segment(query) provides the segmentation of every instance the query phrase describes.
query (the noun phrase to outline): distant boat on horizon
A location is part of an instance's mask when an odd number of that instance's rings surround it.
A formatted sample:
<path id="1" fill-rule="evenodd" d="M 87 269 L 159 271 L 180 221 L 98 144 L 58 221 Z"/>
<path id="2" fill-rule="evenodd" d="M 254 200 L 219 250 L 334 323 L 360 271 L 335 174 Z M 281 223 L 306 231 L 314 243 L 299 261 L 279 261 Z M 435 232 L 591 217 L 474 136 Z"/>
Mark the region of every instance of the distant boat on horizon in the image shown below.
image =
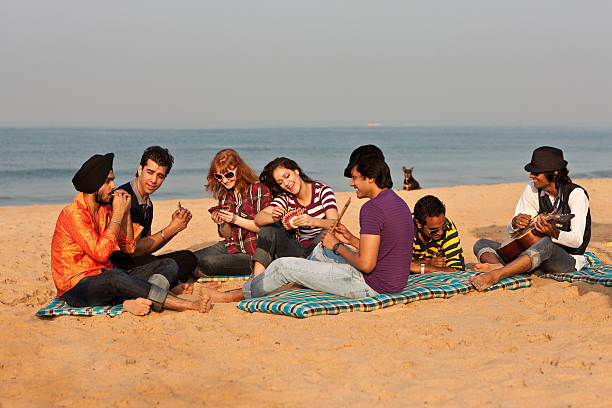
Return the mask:
<path id="1" fill-rule="evenodd" d="M 382 124 L 377 122 L 368 122 L 367 125 L 369 127 L 378 127 L 382 126 Z"/>

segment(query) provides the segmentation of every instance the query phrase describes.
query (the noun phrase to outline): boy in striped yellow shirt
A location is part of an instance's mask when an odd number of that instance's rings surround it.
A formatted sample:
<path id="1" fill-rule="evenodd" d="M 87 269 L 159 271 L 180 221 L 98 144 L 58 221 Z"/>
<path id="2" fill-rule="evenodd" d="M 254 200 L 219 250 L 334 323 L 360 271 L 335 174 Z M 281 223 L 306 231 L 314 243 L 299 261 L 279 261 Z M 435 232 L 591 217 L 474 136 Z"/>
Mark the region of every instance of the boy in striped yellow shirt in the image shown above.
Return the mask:
<path id="1" fill-rule="evenodd" d="M 465 270 L 465 265 L 463 253 L 457 229 L 452 221 L 445 216 L 445 206 L 436 196 L 428 195 L 418 200 L 413 209 L 413 217 L 415 225 L 415 231 L 413 251 L 413 259 L 411 265 L 411 274 L 435 271 L 451 272 Z"/>

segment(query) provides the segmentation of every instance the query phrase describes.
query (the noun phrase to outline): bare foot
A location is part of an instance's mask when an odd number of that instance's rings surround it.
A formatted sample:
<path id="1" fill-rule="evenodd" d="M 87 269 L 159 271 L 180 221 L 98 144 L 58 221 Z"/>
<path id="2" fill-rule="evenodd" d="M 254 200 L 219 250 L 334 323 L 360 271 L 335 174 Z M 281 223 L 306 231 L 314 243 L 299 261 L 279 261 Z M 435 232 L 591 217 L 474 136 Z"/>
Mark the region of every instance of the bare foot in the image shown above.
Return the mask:
<path id="1" fill-rule="evenodd" d="M 150 308 L 152 304 L 151 300 L 143 298 L 133 299 L 127 300 L 123 302 L 123 308 L 127 311 L 135 315 L 140 316 L 146 315 L 150 312 Z"/>
<path id="2" fill-rule="evenodd" d="M 474 265 L 474 269 L 478 271 L 485 272 L 489 272 L 497 269 L 501 269 L 504 265 L 500 263 L 478 263 Z"/>
<path id="3" fill-rule="evenodd" d="M 259 275 L 263 272 L 264 272 L 266 268 L 260 263 L 256 261 L 254 261 L 253 266 L 253 272 L 251 278 L 257 277 Z"/>
<path id="4" fill-rule="evenodd" d="M 192 294 L 193 290 L 193 284 L 183 283 L 172 288 L 170 292 L 175 295 L 188 294 Z"/>
<path id="5" fill-rule="evenodd" d="M 202 295 L 202 297 L 197 302 L 199 306 L 198 311 L 201 313 L 205 313 L 209 312 L 212 305 L 212 301 L 211 297 L 205 294 L 206 295 Z"/>
<path id="6" fill-rule="evenodd" d="M 217 303 L 226 303 L 237 302 L 244 299 L 241 289 L 232 290 L 227 292 L 223 292 L 213 289 L 208 288 L 200 284 L 195 284 L 194 290 L 193 294 L 197 295 L 199 297 L 203 298 L 207 296 L 211 298 L 212 302 Z"/>
<path id="7" fill-rule="evenodd" d="M 217 289 L 221 288 L 222 285 L 221 282 L 217 281 L 212 281 L 208 282 L 201 282 L 197 284 L 200 285 L 203 287 L 213 289 Z"/>
<path id="8" fill-rule="evenodd" d="M 479 291 L 483 291 L 497 283 L 492 273 L 488 272 L 485 272 L 480 274 L 470 277 L 470 280 L 475 288 Z"/>

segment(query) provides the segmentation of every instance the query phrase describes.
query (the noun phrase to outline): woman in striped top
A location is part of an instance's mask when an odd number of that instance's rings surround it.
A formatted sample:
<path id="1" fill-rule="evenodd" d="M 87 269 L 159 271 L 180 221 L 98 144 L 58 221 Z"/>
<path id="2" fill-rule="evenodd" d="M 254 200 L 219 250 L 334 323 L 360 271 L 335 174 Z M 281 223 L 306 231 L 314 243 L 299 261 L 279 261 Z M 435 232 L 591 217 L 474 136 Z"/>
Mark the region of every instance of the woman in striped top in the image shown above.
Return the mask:
<path id="1" fill-rule="evenodd" d="M 224 149 L 217 153 L 210 164 L 206 188 L 218 200 L 218 204 L 228 208 L 211 212 L 212 221 L 218 224 L 218 233 L 224 240 L 212 246 L 198 250 L 194 253 L 198 259 L 198 266 L 204 275 L 247 275 L 251 274 L 250 259 L 254 252 L 258 233 L 260 229 L 253 220 L 259 211 L 271 204 L 271 195 L 268 187 L 259 182 L 255 173 L 242 159 L 234 149 Z"/>
<path id="2" fill-rule="evenodd" d="M 252 257 L 254 277 L 260 274 L 274 259 L 282 257 L 307 257 L 319 242 L 325 229 L 329 229 L 338 217 L 338 212 L 334 193 L 328 186 L 311 179 L 304 173 L 295 161 L 284 157 L 280 157 L 267 164 L 260 175 L 260 181 L 270 189 L 275 197 L 270 206 L 263 209 L 255 218 L 255 223 L 261 228 L 257 242 L 257 247 Z M 297 226 L 297 239 L 286 230 L 278 223 L 287 211 L 302 208 L 305 214 L 299 215 L 292 220 L 293 225 Z"/>

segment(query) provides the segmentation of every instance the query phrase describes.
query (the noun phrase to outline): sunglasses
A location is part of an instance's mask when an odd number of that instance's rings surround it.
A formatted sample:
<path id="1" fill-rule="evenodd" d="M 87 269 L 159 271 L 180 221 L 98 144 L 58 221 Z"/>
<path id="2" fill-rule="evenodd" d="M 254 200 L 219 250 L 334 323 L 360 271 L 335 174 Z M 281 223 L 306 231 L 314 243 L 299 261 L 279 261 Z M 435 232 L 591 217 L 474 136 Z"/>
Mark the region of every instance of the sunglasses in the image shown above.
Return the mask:
<path id="1" fill-rule="evenodd" d="M 230 179 L 234 178 L 236 174 L 236 170 L 235 170 L 222 174 L 218 173 L 214 173 L 214 177 L 218 180 L 220 181 L 224 179 L 222 178 Z"/>
<path id="2" fill-rule="evenodd" d="M 423 227 L 423 230 L 427 232 L 429 234 L 435 234 L 439 232 L 446 232 L 446 231 L 448 228 L 448 226 L 446 222 L 442 227 L 434 228 Z"/>

